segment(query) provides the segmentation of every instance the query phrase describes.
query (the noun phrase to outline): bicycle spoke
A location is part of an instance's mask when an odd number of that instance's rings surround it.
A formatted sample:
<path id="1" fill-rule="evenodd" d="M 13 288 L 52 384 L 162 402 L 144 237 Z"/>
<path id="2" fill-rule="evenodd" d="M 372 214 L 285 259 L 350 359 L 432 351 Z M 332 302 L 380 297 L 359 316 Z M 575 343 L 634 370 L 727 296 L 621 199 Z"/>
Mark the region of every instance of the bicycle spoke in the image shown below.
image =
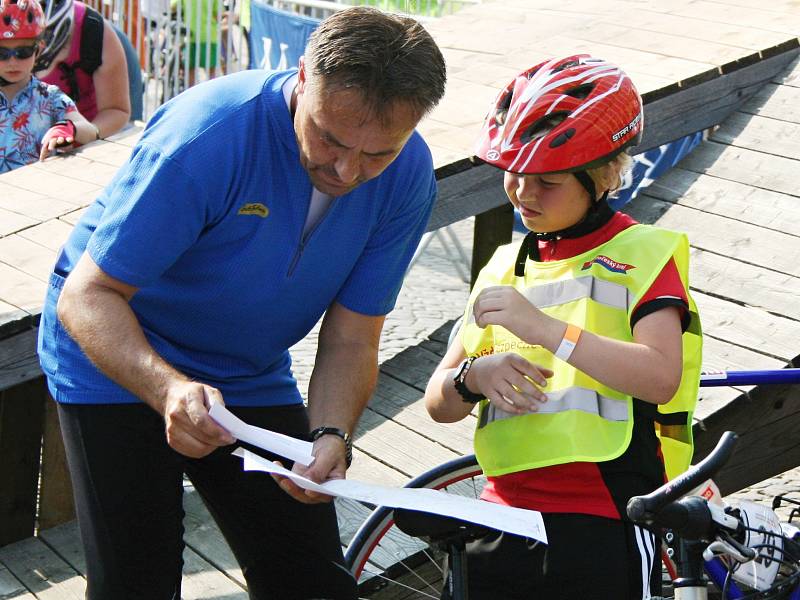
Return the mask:
<path id="1" fill-rule="evenodd" d="M 444 575 L 444 571 L 442 567 L 439 566 L 440 563 L 430 554 L 429 553 L 427 549 L 422 551 L 429 559 L 432 564 L 436 567 L 440 574 Z"/>
<path id="2" fill-rule="evenodd" d="M 405 584 L 394 579 L 388 578 L 380 573 L 375 573 L 364 568 L 364 572 L 373 575 L 377 578 L 385 581 L 392 585 L 404 588 L 405 589 L 422 595 L 427 598 L 433 598 L 437 600 L 439 599 L 439 595 L 432 595 L 428 593 Z M 366 600 L 366 597 L 362 598 L 359 600 Z M 433 587 L 434 591 L 436 591 Z"/>

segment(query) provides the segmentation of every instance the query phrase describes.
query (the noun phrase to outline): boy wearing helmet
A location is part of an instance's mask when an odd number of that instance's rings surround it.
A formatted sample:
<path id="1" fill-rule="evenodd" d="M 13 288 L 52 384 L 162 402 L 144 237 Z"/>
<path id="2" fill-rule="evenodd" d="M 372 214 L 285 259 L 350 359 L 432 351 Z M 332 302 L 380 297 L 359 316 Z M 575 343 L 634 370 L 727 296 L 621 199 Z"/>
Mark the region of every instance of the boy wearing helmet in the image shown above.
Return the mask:
<path id="1" fill-rule="evenodd" d="M 626 520 L 625 507 L 630 496 L 646 493 L 687 468 L 692 454 L 691 421 L 699 379 L 701 337 L 696 308 L 688 292 L 688 242 L 682 234 L 644 225 L 610 209 L 606 201 L 630 160 L 623 151 L 639 142 L 642 129 L 642 102 L 628 76 L 613 64 L 583 55 L 547 61 L 520 74 L 500 93 L 484 125 L 476 155 L 506 172 L 503 186 L 529 232 L 522 242 L 501 247 L 481 272 L 470 298 L 459 335 L 430 380 L 425 395 L 428 411 L 437 422 L 462 420 L 479 403 L 474 450 L 489 481 L 481 495 L 485 500 L 542 511 L 550 543 L 546 545 L 495 531 L 468 547 L 470 598 L 648 598 L 660 590 L 660 569 L 656 537 Z"/>
<path id="2" fill-rule="evenodd" d="M 0 173 L 43 159 L 55 149 L 78 143 L 83 144 L 96 139 L 94 127 L 80 115 L 71 99 L 54 86 L 45 84 L 32 75 L 33 66 L 41 46 L 41 37 L 45 25 L 43 12 L 37 0 L 0 0 Z"/>

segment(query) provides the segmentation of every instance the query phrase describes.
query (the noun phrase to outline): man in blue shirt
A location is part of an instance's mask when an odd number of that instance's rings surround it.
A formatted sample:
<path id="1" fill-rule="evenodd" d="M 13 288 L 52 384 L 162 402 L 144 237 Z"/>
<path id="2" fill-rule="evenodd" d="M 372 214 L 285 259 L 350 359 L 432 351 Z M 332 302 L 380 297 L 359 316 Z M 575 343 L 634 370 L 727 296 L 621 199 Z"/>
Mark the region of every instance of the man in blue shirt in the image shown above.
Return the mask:
<path id="1" fill-rule="evenodd" d="M 303 491 L 288 480 L 275 481 L 260 473 L 243 473 L 239 459 L 229 456 L 234 439 L 208 416 L 209 401 L 223 402 L 246 422 L 314 441 L 312 466 L 294 468 L 317 481 L 344 477 L 349 460 L 349 438 L 377 380 L 377 344 L 385 315 L 393 308 L 403 275 L 429 217 L 436 191 L 430 151 L 413 128 L 444 94 L 445 63 L 433 40 L 416 21 L 357 7 L 330 16 L 314 33 L 298 69 L 285 72 L 248 71 L 196 86 L 161 108 L 153 117 L 130 158 L 76 226 L 54 269 L 40 327 L 40 359 L 60 414 L 87 563 L 88 600 L 141 598 L 169 600 L 180 596 L 182 538 L 181 477 L 187 474 L 211 511 L 241 565 L 251 598 L 355 598 L 355 583 L 343 565 L 334 510 L 329 498 Z M 304 337 L 324 313 L 306 411 L 293 377 L 288 348 Z"/>

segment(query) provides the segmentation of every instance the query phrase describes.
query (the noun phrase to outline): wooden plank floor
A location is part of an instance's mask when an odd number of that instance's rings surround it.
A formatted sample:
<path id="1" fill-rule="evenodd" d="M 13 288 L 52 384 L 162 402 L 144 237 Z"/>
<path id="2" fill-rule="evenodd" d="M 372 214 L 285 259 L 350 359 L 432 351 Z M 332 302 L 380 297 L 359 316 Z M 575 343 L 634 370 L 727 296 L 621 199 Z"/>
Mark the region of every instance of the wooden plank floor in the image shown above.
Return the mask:
<path id="1" fill-rule="evenodd" d="M 774 368 L 797 362 L 800 344 L 800 190 L 800 67 L 796 64 L 726 122 L 704 144 L 627 208 L 640 220 L 686 231 L 692 243 L 692 289 L 700 308 L 706 337 L 705 368 Z M 446 460 L 471 451 L 472 420 L 446 426 L 430 422 L 421 403 L 425 382 L 445 349 L 447 327 L 443 327 L 419 346 L 405 350 L 382 366 L 379 389 L 362 419 L 356 435 L 356 454 L 350 477 L 396 486 Z M 0 183 L 2 228 L 18 232 L 1 238 L 0 288 L 23 310 L 34 310 L 40 301 L 52 257 L 82 209 L 75 199 L 95 192 L 108 173 L 97 172 L 97 182 L 73 180 L 52 171 L 32 189 L 29 181 L 8 173 Z M 83 599 L 85 566 L 74 523 L 69 523 L 0 549 L 0 600 Z M 189 486 L 185 497 L 186 537 L 184 599 L 246 599 L 241 571 L 195 492 Z M 633 3 L 625 13 L 626 26 L 633 18 L 654 30 L 679 22 L 699 40 L 752 49 L 759 47 L 751 32 L 723 11 L 712 19 L 698 15 L 697 10 L 717 11 L 714 2 L 672 2 L 668 12 L 655 2 Z M 797 28 L 787 16 L 797 4 L 788 0 L 772 4 L 767 18 L 756 0 L 738 0 L 738 7 L 770 22 L 761 31 L 770 31 L 777 43 Z M 697 417 L 700 428 L 733 400 L 757 397 L 757 390 L 709 388 L 702 391 Z M 368 511 L 352 502 L 338 502 L 344 544 Z M 586 1 L 561 3 L 547 14 L 568 19 L 596 4 Z M 102 145 L 84 150 L 85 156 L 113 168 L 124 159 L 124 149 L 112 157 L 102 153 Z M 615 38 L 613 24 L 586 31 L 585 37 L 594 43 Z M 524 1 L 492 4 L 509 19 Z M 665 63 L 672 78 L 688 59 L 677 56 Z M 790 418 L 789 407 L 775 407 L 768 418 Z M 28 228 L 25 219 L 46 223 Z M 14 194 L 26 188 L 17 206 Z M 457 55 L 456 48 L 449 48 L 448 60 Z"/>

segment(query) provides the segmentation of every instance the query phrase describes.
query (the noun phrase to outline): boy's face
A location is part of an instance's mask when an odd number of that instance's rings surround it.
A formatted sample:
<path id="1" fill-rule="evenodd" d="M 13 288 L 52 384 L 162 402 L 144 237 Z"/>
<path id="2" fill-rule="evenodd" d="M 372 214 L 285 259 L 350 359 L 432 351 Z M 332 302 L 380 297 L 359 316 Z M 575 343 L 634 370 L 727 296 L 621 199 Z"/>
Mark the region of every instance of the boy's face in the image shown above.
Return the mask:
<path id="1" fill-rule="evenodd" d="M 36 57 L 36 51 L 26 58 L 19 58 L 15 56 L 8 57 L 3 60 L 4 53 L 0 50 L 0 76 L 12 84 L 27 81 L 31 74 Z M 17 49 L 36 47 L 38 43 L 33 39 L 0 39 L 0 48 Z"/>
<path id="2" fill-rule="evenodd" d="M 571 174 L 522 175 L 506 172 L 504 180 L 505 190 L 514 207 L 519 210 L 523 223 L 529 230 L 541 233 L 558 231 L 580 222 L 585 216 L 590 207 L 589 195 L 576 178 Z"/>

